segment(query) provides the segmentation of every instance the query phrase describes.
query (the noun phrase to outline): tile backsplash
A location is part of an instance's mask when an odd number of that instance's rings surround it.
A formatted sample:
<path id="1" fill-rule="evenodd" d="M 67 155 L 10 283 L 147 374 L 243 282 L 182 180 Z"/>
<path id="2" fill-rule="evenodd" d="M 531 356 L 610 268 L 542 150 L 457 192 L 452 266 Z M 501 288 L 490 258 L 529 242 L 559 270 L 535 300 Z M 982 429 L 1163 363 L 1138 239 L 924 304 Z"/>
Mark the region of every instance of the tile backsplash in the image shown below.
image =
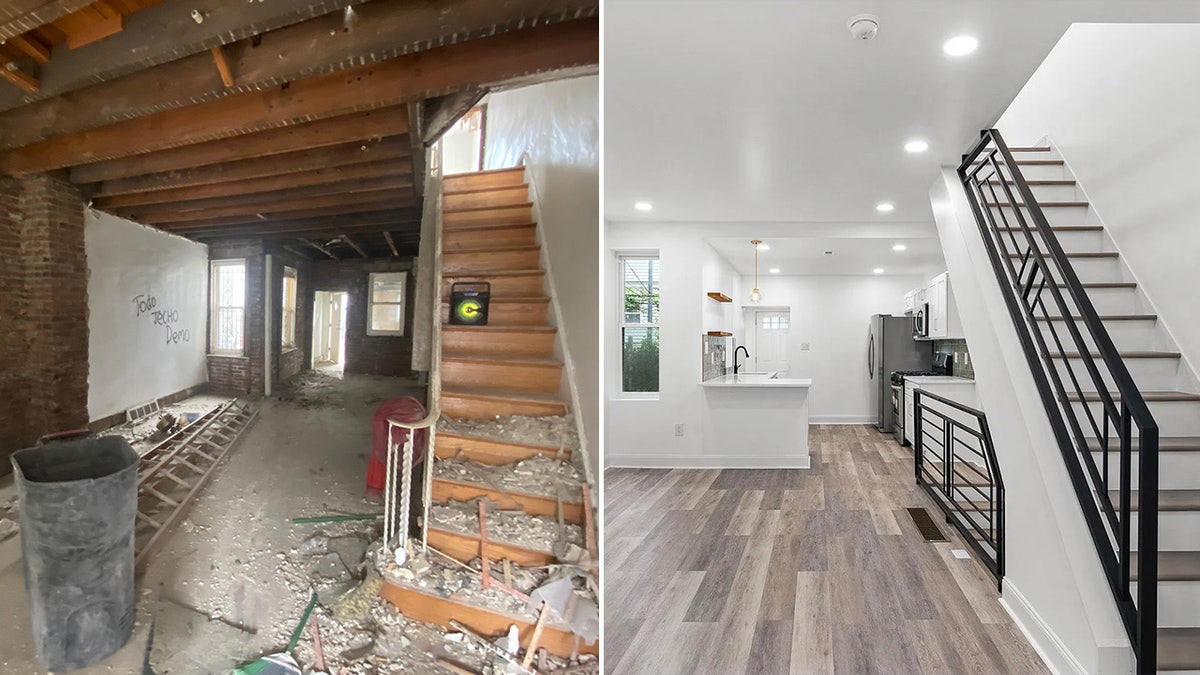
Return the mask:
<path id="1" fill-rule="evenodd" d="M 954 356 L 952 375 L 974 379 L 975 375 L 967 343 L 964 339 L 951 339 L 949 340 L 934 340 L 934 346 L 935 352 L 951 352 Z"/>
<path id="2" fill-rule="evenodd" d="M 727 349 L 732 337 L 702 335 L 702 381 L 724 376 L 727 371 Z"/>

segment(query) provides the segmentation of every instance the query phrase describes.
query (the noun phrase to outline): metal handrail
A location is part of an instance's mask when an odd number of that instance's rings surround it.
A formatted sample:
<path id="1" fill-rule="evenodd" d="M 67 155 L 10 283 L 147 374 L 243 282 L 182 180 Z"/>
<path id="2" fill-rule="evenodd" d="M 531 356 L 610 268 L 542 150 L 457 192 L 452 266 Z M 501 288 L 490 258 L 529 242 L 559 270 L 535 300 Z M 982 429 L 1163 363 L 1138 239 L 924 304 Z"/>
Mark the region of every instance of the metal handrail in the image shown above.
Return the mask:
<path id="1" fill-rule="evenodd" d="M 1005 571 L 1005 488 L 986 416 L 982 411 L 918 388 L 914 390 L 914 470 L 916 482 L 927 492 L 995 577 L 1000 591 Z M 970 491 L 957 487 L 953 477 L 966 477 L 956 471 L 956 463 L 963 462 L 979 466 L 959 452 L 964 449 L 985 462 L 987 484 L 968 485 Z M 940 477 L 930 470 L 930 456 L 941 462 Z M 941 431 L 940 437 L 927 433 L 927 425 Z M 957 417 L 942 408 L 947 407 L 960 413 Z M 957 418 L 964 417 L 973 422 L 974 427 Z M 963 431 L 970 439 L 965 439 L 955 431 Z M 941 453 L 927 453 L 929 446 Z M 938 403 L 937 407 L 928 403 L 929 399 Z M 936 419 L 941 425 L 931 423 Z M 987 527 L 981 527 L 980 519 Z"/>
<path id="2" fill-rule="evenodd" d="M 964 157 L 958 173 L 989 256 L 1102 565 L 1134 649 L 1139 673 L 1155 673 L 1157 659 L 1158 425 L 1007 145 L 998 131 L 990 128 Z M 1132 458 L 1138 452 L 1138 538 L 1136 551 L 1132 548 Z M 1139 581 L 1136 602 L 1129 590 L 1135 555 Z M 1115 439 L 1118 463 L 1114 468 L 1109 460 Z M 1118 471 L 1114 504 L 1112 469 Z M 1076 372 L 1071 359 L 1079 360 L 1084 372 Z M 1053 344 L 1049 344 L 1039 325 L 1043 323 Z M 1100 452 L 1101 462 L 1098 467 L 1092 451 Z M 1055 326 L 1060 322 L 1065 329 L 1065 336 Z"/>

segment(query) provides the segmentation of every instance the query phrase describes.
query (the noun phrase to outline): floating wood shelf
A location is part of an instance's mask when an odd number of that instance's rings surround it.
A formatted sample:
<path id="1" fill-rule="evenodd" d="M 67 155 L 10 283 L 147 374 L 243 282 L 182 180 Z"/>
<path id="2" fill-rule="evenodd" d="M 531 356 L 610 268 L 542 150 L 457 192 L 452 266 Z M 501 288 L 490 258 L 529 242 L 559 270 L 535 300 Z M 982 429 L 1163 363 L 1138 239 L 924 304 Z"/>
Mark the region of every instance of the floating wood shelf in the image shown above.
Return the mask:
<path id="1" fill-rule="evenodd" d="M 709 331 L 705 334 L 709 336 L 720 337 L 730 337 L 733 335 L 731 332 L 721 331 Z"/>
<path id="2" fill-rule="evenodd" d="M 710 298 L 719 302 L 726 303 L 732 302 L 732 298 L 720 292 L 708 292 L 707 295 Z"/>

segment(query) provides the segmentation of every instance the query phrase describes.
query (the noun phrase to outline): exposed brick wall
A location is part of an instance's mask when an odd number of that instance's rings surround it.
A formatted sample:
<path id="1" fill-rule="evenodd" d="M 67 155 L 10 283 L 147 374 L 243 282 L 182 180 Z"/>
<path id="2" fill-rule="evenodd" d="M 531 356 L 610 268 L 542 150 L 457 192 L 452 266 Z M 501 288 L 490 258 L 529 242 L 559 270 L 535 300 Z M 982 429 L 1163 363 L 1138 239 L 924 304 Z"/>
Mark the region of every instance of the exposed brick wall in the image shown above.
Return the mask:
<path id="1" fill-rule="evenodd" d="M 246 260 L 246 280 L 244 354 L 239 357 L 209 355 L 208 360 L 209 389 L 222 393 L 262 396 L 264 389 L 264 316 L 263 311 L 264 257 L 263 246 L 260 241 L 231 240 L 211 244 L 209 250 L 210 260 L 241 259 Z"/>
<path id="2" fill-rule="evenodd" d="M 270 251 L 273 257 L 273 298 L 270 305 L 273 309 L 272 320 L 274 338 L 272 382 L 282 383 L 309 367 L 311 363 L 312 335 L 312 313 L 313 309 L 311 261 L 285 250 L 272 247 Z M 295 348 L 285 348 L 282 344 L 282 298 L 284 266 L 295 268 L 297 273 Z"/>
<path id="3" fill-rule="evenodd" d="M 400 261 L 335 260 L 319 261 L 312 265 L 313 273 L 312 291 L 347 291 L 345 372 L 395 376 L 412 374 L 412 335 L 415 280 L 411 275 L 413 260 L 409 259 Z M 369 272 L 393 272 L 410 271 L 407 287 L 405 335 L 401 337 L 367 335 L 367 286 Z"/>
<path id="4" fill-rule="evenodd" d="M 41 434 L 87 427 L 88 361 L 88 272 L 84 238 L 84 203 L 75 187 L 47 176 L 30 176 L 17 179 L 0 179 L 0 288 L 4 289 L 0 301 L 0 401 L 0 474 L 10 470 L 6 457 L 15 450 L 31 445 Z"/>

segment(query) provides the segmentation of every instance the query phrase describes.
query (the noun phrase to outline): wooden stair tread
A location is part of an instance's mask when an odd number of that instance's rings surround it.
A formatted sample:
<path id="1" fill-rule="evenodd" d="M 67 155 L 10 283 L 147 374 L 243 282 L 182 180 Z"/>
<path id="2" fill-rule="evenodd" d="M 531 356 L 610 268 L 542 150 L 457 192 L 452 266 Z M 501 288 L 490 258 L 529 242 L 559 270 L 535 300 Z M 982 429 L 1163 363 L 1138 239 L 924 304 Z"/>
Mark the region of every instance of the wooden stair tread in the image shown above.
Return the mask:
<path id="1" fill-rule="evenodd" d="M 1076 208 L 1089 206 L 1089 202 L 1085 201 L 1041 201 L 1037 204 L 1044 208 Z M 991 207 L 1012 207 L 1012 202 L 997 202 L 987 204 Z M 1021 207 L 1028 207 L 1027 203 L 1018 203 L 1017 205 Z"/>
<path id="2" fill-rule="evenodd" d="M 474 194 L 501 191 L 505 191 L 523 189 L 528 189 L 527 184 L 523 183 L 517 183 L 519 184 L 480 187 L 468 189 L 443 189 L 442 194 L 445 196 L 450 196 Z"/>
<path id="3" fill-rule="evenodd" d="M 491 492 L 501 494 L 542 498 L 548 498 L 553 501 L 557 497 L 544 494 L 507 489 L 467 480 L 442 477 L 434 475 L 433 481 L 474 487 Z M 573 493 L 574 496 L 563 500 L 564 505 L 569 504 L 582 504 L 582 494 L 580 490 L 576 489 Z"/>
<path id="4" fill-rule="evenodd" d="M 469 534 L 438 527 L 436 522 L 431 522 L 428 527 L 429 545 L 465 564 L 469 564 L 471 560 L 479 557 L 480 540 L 478 533 Z M 498 560 L 506 558 L 524 567 L 533 567 L 558 563 L 557 558 L 552 551 L 528 548 L 496 539 L 489 532 L 488 547 L 493 559 Z"/>
<path id="5" fill-rule="evenodd" d="M 1200 511 L 1200 489 L 1191 489 L 1169 490 L 1159 489 L 1159 511 Z M 1138 490 L 1131 490 L 1131 509 L 1138 510 Z M 1119 492 L 1110 490 L 1110 496 L 1113 500 L 1114 505 L 1119 504 Z"/>
<path id="6" fill-rule="evenodd" d="M 1031 186 L 1058 186 L 1077 185 L 1076 181 L 1072 179 L 1030 179 L 1025 182 Z M 993 178 L 985 182 L 994 185 L 999 185 L 1002 183 L 998 180 Z M 1016 185 L 1015 181 L 1011 180 L 1005 180 L 1004 183 L 1010 185 Z"/>
<path id="7" fill-rule="evenodd" d="M 1160 351 L 1120 351 L 1119 356 L 1124 359 L 1181 359 L 1181 352 Z M 1052 358 L 1057 359 L 1067 358 L 1068 359 L 1077 359 L 1081 358 L 1081 353 L 1077 352 L 1070 352 L 1063 354 L 1051 354 Z M 1100 353 L 1092 352 L 1088 355 L 1096 359 L 1100 358 Z"/>
<path id="8" fill-rule="evenodd" d="M 1088 288 L 1095 289 L 1132 289 L 1137 287 L 1137 282 L 1082 282 L 1082 286 L 1086 289 Z M 1067 284 L 1055 284 L 1059 288 L 1067 288 Z"/>
<path id="9" fill-rule="evenodd" d="M 544 270 L 540 268 L 523 268 L 519 269 L 490 271 L 478 273 L 458 272 L 446 272 L 442 274 L 443 278 L 468 278 L 491 277 L 503 277 L 533 275 L 539 275 L 544 274 Z"/>
<path id="10" fill-rule="evenodd" d="M 1054 232 L 1060 231 L 1069 232 L 1102 231 L 1105 229 L 1102 225 L 1090 224 L 1084 224 L 1080 225 L 1051 225 L 1049 229 Z M 1024 232 L 1023 228 L 1017 227 L 998 227 L 997 230 L 1004 232 Z M 1040 229 L 1035 226 L 1030 226 L 1030 230 L 1036 233 Z"/>
<path id="11" fill-rule="evenodd" d="M 1047 152 L 1051 151 L 1052 147 L 1047 145 L 1045 146 L 1009 146 L 1009 152 Z"/>
<path id="12" fill-rule="evenodd" d="M 545 296 L 519 296 L 515 297 L 493 297 L 489 299 L 489 304 L 520 303 L 548 303 L 550 299 Z M 449 305 L 449 299 L 445 298 L 442 302 L 443 305 Z"/>
<path id="13" fill-rule="evenodd" d="M 553 395 L 492 388 L 456 386 L 442 387 L 443 396 L 447 395 L 462 396 L 476 398 L 505 399 L 528 401 L 537 403 L 556 404 L 565 405 L 565 402 Z"/>
<path id="14" fill-rule="evenodd" d="M 483 365 L 508 365 L 538 367 L 563 367 L 563 362 L 552 358 L 527 357 L 519 356 L 486 356 L 464 355 L 443 355 L 443 361 L 452 361 L 460 363 L 471 363 Z"/>
<path id="15" fill-rule="evenodd" d="M 552 326 L 494 325 L 459 325 L 444 323 L 440 325 L 443 331 L 458 332 L 499 333 L 510 333 L 523 334 L 527 333 L 552 334 L 557 333 L 557 328 Z"/>
<path id="16" fill-rule="evenodd" d="M 1100 320 L 1105 321 L 1139 321 L 1143 320 L 1150 321 L 1157 321 L 1157 314 L 1115 314 L 1113 315 L 1099 315 Z M 1048 318 L 1039 316 L 1037 321 L 1059 321 L 1063 320 L 1063 316 L 1052 316 Z M 1072 320 L 1079 321 L 1083 318 L 1079 316 L 1070 316 Z"/>
<path id="17" fill-rule="evenodd" d="M 1200 452 L 1200 437 L 1161 437 L 1159 441 L 1159 452 L 1184 452 L 1191 451 Z M 1093 452 L 1101 452 L 1101 445 L 1098 439 L 1093 438 L 1088 441 L 1088 448 Z M 1119 441 L 1116 439 L 1110 439 L 1109 444 L 1109 449 L 1114 452 L 1119 450 Z"/>
<path id="18" fill-rule="evenodd" d="M 1066 252 L 1067 258 L 1119 258 L 1119 252 L 1113 251 L 1092 251 L 1088 252 Z M 1026 255 L 1022 253 L 1007 253 L 1009 258 L 1020 259 Z M 1051 253 L 1042 250 L 1042 255 L 1047 258 L 1051 258 Z"/>
<path id="19" fill-rule="evenodd" d="M 1200 551 L 1160 551 L 1157 556 L 1158 560 L 1158 581 L 1200 581 Z M 1136 581 L 1138 577 L 1138 563 L 1137 552 L 1133 551 L 1130 558 L 1130 568 L 1131 579 Z"/>
<path id="20" fill-rule="evenodd" d="M 1144 391 L 1140 393 L 1146 402 L 1168 402 L 1191 401 L 1200 401 L 1200 394 L 1184 392 L 1168 391 Z M 1101 400 L 1097 392 L 1085 392 L 1082 400 L 1090 402 L 1097 402 Z M 1067 395 L 1068 400 L 1074 402 L 1079 402 L 1081 399 L 1077 393 L 1071 392 Z M 1119 401 L 1121 397 L 1119 394 L 1112 394 L 1113 401 Z"/>
<path id="21" fill-rule="evenodd" d="M 534 244 L 523 244 L 521 245 L 484 245 L 479 247 L 469 248 L 458 248 L 451 250 L 443 250 L 443 257 L 453 255 L 485 254 L 512 251 L 527 251 L 540 250 L 540 245 Z"/>
<path id="22" fill-rule="evenodd" d="M 443 235 L 475 231 L 484 231 L 507 230 L 523 229 L 532 227 L 536 227 L 536 223 L 532 222 L 527 223 L 505 224 L 475 223 L 469 223 L 453 225 L 443 225 Z"/>
<path id="23" fill-rule="evenodd" d="M 452 458 L 461 454 L 465 459 L 488 464 L 507 464 L 540 455 L 551 457 L 557 456 L 559 451 L 558 447 L 495 440 L 483 437 L 439 430 L 435 437 L 435 455 L 440 458 Z M 572 448 L 563 448 L 563 459 L 569 458 L 572 452 Z"/>
<path id="24" fill-rule="evenodd" d="M 482 498 L 487 500 L 496 508 L 504 510 L 520 510 L 532 516 L 556 517 L 558 513 L 558 495 L 543 494 L 505 489 L 501 487 L 465 480 L 434 476 L 431 497 L 435 503 L 445 503 L 449 501 L 468 501 Z M 581 490 L 577 489 L 572 492 L 573 497 L 562 500 L 562 512 L 564 521 L 582 527 L 585 523 Z"/>
<path id="25" fill-rule="evenodd" d="M 444 208 L 442 212 L 449 213 L 460 213 L 486 211 L 522 208 L 531 208 L 533 204 L 529 201 L 513 204 L 477 206 L 469 207 L 454 207 Z"/>
<path id="26" fill-rule="evenodd" d="M 524 173 L 526 166 L 521 166 L 484 170 L 470 172 L 449 174 L 443 177 L 443 181 L 445 181 L 462 178 L 467 178 L 476 176 L 491 175 L 515 172 L 520 172 Z"/>
<path id="27" fill-rule="evenodd" d="M 1158 628 L 1158 662 L 1157 667 L 1159 671 L 1184 670 L 1200 670 L 1200 627 L 1188 627 L 1184 628 Z"/>
<path id="28" fill-rule="evenodd" d="M 1060 159 L 1018 159 L 1016 162 L 1017 165 L 1056 165 L 1061 166 L 1065 164 L 1064 160 Z M 1002 166 L 1006 165 L 1005 161 L 997 158 L 996 163 Z M 979 162 L 977 162 L 971 166 L 979 165 Z"/>

